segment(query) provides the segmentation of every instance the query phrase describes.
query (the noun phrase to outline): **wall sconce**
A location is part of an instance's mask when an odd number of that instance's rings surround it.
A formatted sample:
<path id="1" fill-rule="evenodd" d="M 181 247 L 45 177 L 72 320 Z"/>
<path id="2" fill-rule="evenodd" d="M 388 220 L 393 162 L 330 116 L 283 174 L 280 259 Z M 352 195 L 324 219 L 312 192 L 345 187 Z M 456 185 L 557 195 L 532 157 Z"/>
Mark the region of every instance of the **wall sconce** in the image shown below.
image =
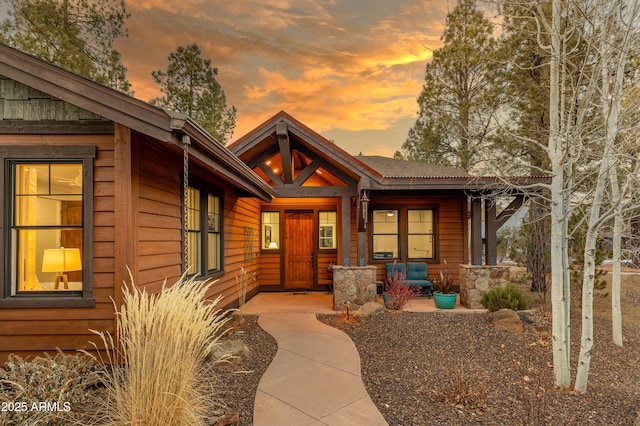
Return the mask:
<path id="1" fill-rule="evenodd" d="M 278 249 L 279 247 L 278 248 L 278 243 L 274 241 L 273 241 L 269 244 L 268 249 Z"/>
<path id="2" fill-rule="evenodd" d="M 368 215 L 368 205 L 370 201 L 369 197 L 367 195 L 367 191 L 363 189 L 360 199 L 362 214 L 362 218 L 366 226 Z"/>
<path id="3" fill-rule="evenodd" d="M 66 248 L 62 247 L 58 249 L 45 249 L 44 251 L 42 265 L 42 272 L 57 272 L 54 285 L 54 289 L 59 289 L 60 279 L 62 279 L 64 284 L 64 289 L 68 289 L 68 279 L 65 272 L 76 271 L 82 270 L 82 266 L 79 248 Z"/>

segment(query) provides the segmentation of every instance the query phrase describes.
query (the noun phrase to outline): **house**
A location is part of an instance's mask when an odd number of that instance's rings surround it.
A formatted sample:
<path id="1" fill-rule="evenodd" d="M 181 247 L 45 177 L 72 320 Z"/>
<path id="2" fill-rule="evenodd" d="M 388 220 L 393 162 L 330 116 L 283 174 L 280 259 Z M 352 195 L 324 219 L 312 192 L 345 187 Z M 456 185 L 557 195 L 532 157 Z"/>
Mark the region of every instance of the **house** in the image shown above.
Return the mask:
<path id="1" fill-rule="evenodd" d="M 384 281 L 384 264 L 395 261 L 427 262 L 430 276 L 437 276 L 447 263 L 454 279 L 458 279 L 458 265 L 467 264 L 470 256 L 475 264 L 496 264 L 496 230 L 522 204 L 522 196 L 517 196 L 509 207 L 497 218 L 494 203 L 485 203 L 486 226 L 482 220 L 482 198 L 489 196 L 499 183 L 494 180 L 474 177 L 459 169 L 383 157 L 350 155 L 288 114 L 283 110 L 229 146 L 230 150 L 275 190 L 275 197 L 270 203 L 260 202 L 260 250 L 259 274 L 262 290 L 308 289 L 320 290 L 329 288 L 331 282 L 330 265 L 377 265 L 377 281 Z M 486 250 L 483 250 L 483 225 L 486 236 Z M 470 254 L 468 243 L 470 237 L 472 241 Z M 472 224 L 469 232 L 469 218 Z"/>
<path id="2" fill-rule="evenodd" d="M 112 298 L 118 305 L 122 298 L 122 283 L 129 280 L 129 268 L 136 285 L 156 293 L 166 280 L 174 283 L 189 264 L 192 272 L 218 280 L 214 290 L 231 302 L 236 296 L 235 275 L 243 266 L 250 274 L 258 270 L 260 201 L 268 203 L 274 195 L 273 189 L 188 117 L 165 111 L 4 46 L 0 44 L 0 177 L 3 193 L 0 205 L 2 216 L 0 256 L 4 265 L 0 280 L 0 359 L 5 360 L 8 353 L 31 355 L 59 347 L 64 350 L 90 348 L 88 341 L 94 337 L 89 329 L 114 331 L 114 310 Z"/>
<path id="3" fill-rule="evenodd" d="M 217 280 L 209 296 L 223 295 L 224 306 L 237 306 L 236 276 L 244 269 L 251 278 L 247 298 L 260 291 L 325 290 L 332 286 L 331 265 L 376 265 L 376 280 L 383 281 L 384 265 L 395 260 L 427 262 L 431 276 L 443 269 L 446 260 L 454 278 L 458 278 L 457 264 L 482 264 L 482 199 L 490 196 L 496 180 L 473 178 L 460 170 L 379 157 L 351 156 L 285 112 L 280 112 L 225 149 L 186 115 L 166 111 L 68 72 L 0 44 L 0 175 L 2 220 L 0 254 L 4 266 L 0 275 L 0 363 L 12 352 L 25 357 L 60 348 L 64 350 L 90 349 L 89 340 L 98 341 L 89 330 L 115 331 L 114 305 L 122 302 L 122 283 L 134 277 L 135 285 L 157 293 L 165 281 L 171 284 L 185 272 Z M 486 264 L 496 263 L 495 232 L 510 210 L 497 217 L 493 203 L 485 203 Z M 522 200 L 516 196 L 512 208 Z"/>

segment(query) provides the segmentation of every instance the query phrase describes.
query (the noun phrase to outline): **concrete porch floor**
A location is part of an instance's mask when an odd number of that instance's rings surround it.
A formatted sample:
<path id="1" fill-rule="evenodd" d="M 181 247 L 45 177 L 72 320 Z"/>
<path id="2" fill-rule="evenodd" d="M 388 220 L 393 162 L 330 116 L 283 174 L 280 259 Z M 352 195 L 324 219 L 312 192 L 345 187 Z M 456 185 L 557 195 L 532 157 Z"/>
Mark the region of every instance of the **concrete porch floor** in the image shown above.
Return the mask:
<path id="1" fill-rule="evenodd" d="M 333 310 L 333 296 L 330 292 L 310 291 L 296 291 L 294 292 L 267 292 L 259 293 L 250 300 L 245 303 L 244 310 L 244 314 L 249 315 L 258 315 L 272 313 L 309 313 L 338 314 L 341 312 Z M 458 303 L 453 310 L 443 310 L 436 308 L 433 299 L 429 299 L 425 297 L 420 297 L 410 301 L 403 310 L 410 312 L 433 312 L 437 311 L 446 312 L 472 313 L 477 312 L 483 312 L 486 310 L 476 310 L 468 309 Z M 378 302 L 382 304 L 381 296 L 377 295 Z"/>

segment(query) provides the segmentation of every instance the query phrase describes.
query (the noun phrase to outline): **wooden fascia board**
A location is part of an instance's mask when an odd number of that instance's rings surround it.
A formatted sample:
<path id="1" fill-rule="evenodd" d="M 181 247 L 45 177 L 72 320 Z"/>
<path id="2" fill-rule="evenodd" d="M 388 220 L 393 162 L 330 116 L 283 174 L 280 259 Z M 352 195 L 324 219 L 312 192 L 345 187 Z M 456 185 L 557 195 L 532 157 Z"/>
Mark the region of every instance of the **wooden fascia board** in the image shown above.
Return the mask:
<path id="1" fill-rule="evenodd" d="M 267 126 L 261 129 L 254 134 L 250 135 L 250 136 L 233 143 L 229 146 L 229 150 L 233 153 L 239 157 L 241 157 L 255 145 L 271 135 L 275 132 L 275 122 L 273 125 Z"/>
<path id="2" fill-rule="evenodd" d="M 169 128 L 169 118 L 163 111 L 136 99 L 44 62 L 32 57 L 9 48 L 0 46 L 2 57 L 0 61 L 0 74 L 6 77 L 50 95 L 76 106 L 150 136 L 164 142 L 169 142 L 171 138 L 171 132 Z"/>

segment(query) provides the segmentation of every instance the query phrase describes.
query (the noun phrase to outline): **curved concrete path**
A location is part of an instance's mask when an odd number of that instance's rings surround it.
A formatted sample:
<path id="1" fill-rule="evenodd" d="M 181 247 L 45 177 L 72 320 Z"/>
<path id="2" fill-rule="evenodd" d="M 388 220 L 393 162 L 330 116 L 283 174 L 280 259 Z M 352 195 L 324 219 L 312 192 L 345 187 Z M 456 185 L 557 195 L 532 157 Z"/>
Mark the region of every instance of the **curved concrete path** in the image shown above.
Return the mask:
<path id="1" fill-rule="evenodd" d="M 388 425 L 373 403 L 365 389 L 361 379 L 360 359 L 355 345 L 347 335 L 318 321 L 313 313 L 270 313 L 259 315 L 258 324 L 276 339 L 278 346 L 277 354 L 259 383 L 254 406 L 254 426 L 302 426 L 341 425 L 358 426 Z"/>

